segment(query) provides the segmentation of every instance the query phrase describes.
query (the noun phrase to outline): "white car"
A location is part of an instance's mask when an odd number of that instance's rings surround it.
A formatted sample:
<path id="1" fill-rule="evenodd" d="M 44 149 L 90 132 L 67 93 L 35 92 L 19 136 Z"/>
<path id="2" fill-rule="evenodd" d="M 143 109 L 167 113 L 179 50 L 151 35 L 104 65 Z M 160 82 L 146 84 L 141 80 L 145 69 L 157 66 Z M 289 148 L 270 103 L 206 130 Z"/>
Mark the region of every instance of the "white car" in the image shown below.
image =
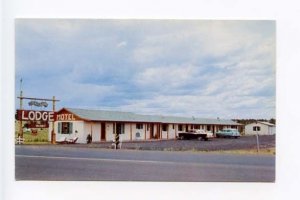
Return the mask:
<path id="1" fill-rule="evenodd" d="M 210 131 L 206 131 L 207 137 L 208 138 L 213 138 L 214 137 L 212 132 Z"/>
<path id="2" fill-rule="evenodd" d="M 213 133 L 210 131 L 206 131 L 203 129 L 198 129 L 197 128 L 196 133 L 206 134 L 206 137 L 209 138 L 213 138 Z"/>

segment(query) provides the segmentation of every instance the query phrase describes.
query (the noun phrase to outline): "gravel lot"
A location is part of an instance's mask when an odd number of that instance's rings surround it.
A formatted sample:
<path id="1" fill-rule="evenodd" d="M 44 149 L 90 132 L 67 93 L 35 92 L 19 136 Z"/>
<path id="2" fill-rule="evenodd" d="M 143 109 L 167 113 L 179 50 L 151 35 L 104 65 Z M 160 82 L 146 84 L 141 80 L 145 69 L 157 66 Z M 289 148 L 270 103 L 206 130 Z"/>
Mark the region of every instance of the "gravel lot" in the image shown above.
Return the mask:
<path id="1" fill-rule="evenodd" d="M 178 151 L 182 150 L 184 151 L 189 150 L 208 151 L 225 150 L 248 149 L 256 149 L 256 136 L 243 136 L 237 139 L 221 138 L 213 138 L 207 141 L 189 140 L 162 140 L 146 141 L 124 142 L 122 144 L 122 149 L 129 149 L 150 150 L 174 150 Z M 275 147 L 275 135 L 271 136 L 259 136 L 260 148 L 270 148 Z M 110 142 L 100 142 L 102 143 L 84 144 L 74 144 L 74 146 L 80 146 L 96 148 L 113 148 L 112 143 Z M 71 146 L 70 144 L 66 146 Z"/>

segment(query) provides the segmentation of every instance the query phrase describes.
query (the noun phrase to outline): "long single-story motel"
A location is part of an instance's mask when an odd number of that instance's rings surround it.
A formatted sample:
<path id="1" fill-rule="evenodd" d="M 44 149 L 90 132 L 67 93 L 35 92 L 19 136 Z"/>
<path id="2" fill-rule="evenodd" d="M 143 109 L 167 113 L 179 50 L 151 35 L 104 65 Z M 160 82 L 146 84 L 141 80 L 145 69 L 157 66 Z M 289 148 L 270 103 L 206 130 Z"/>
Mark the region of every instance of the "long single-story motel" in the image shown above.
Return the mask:
<path id="1" fill-rule="evenodd" d="M 78 137 L 77 143 L 86 143 L 86 139 L 89 134 L 92 136 L 92 142 L 113 141 L 115 137 L 115 133 L 119 134 L 122 141 L 144 140 L 167 139 L 175 139 L 180 132 L 196 129 L 203 129 L 207 131 L 210 131 L 215 135 L 217 131 L 226 128 L 238 128 L 242 125 L 231 120 L 198 118 L 193 117 L 189 118 L 185 117 L 163 116 L 157 115 L 144 115 L 127 112 L 109 111 L 67 108 L 63 108 L 56 113 L 56 119 L 54 123 L 54 131 L 56 134 L 56 141 L 63 137 L 70 138 Z M 49 125 L 49 132 L 48 139 L 51 141 L 52 122 Z"/>

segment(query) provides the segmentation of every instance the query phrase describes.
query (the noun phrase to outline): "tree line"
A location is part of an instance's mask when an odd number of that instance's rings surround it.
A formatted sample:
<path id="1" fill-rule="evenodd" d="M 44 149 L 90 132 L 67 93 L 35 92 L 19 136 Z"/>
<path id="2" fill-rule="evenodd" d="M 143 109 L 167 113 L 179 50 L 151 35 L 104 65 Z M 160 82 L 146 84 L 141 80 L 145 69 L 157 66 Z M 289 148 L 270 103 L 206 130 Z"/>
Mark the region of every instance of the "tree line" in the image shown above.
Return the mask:
<path id="1" fill-rule="evenodd" d="M 246 125 L 249 124 L 257 122 L 257 121 L 268 122 L 276 125 L 276 119 L 272 118 L 271 119 L 267 120 L 269 119 L 231 119 L 234 121 L 238 123 Z"/>

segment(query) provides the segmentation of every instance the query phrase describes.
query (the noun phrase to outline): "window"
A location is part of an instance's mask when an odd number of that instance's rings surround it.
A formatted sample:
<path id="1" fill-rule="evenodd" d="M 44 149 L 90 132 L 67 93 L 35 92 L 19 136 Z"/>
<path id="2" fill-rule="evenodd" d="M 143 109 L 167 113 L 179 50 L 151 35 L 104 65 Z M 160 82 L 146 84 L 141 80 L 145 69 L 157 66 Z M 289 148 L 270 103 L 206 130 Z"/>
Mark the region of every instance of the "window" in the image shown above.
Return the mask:
<path id="1" fill-rule="evenodd" d="M 168 127 L 168 124 L 162 124 L 162 131 L 167 131 Z"/>
<path id="2" fill-rule="evenodd" d="M 180 124 L 178 126 L 178 131 L 183 131 L 183 126 L 184 125 Z"/>
<path id="3" fill-rule="evenodd" d="M 58 133 L 61 134 L 61 122 L 58 122 Z"/>
<path id="4" fill-rule="evenodd" d="M 260 131 L 260 127 L 258 126 L 254 126 L 253 129 L 253 131 Z"/>
<path id="5" fill-rule="evenodd" d="M 58 125 L 58 133 L 61 134 L 72 134 L 73 130 L 73 123 L 71 122 L 59 122 Z"/>
<path id="6" fill-rule="evenodd" d="M 175 129 L 175 125 L 173 123 L 172 125 L 172 129 Z"/>
<path id="7" fill-rule="evenodd" d="M 143 129 L 143 124 L 139 123 L 136 124 L 136 129 Z"/>

